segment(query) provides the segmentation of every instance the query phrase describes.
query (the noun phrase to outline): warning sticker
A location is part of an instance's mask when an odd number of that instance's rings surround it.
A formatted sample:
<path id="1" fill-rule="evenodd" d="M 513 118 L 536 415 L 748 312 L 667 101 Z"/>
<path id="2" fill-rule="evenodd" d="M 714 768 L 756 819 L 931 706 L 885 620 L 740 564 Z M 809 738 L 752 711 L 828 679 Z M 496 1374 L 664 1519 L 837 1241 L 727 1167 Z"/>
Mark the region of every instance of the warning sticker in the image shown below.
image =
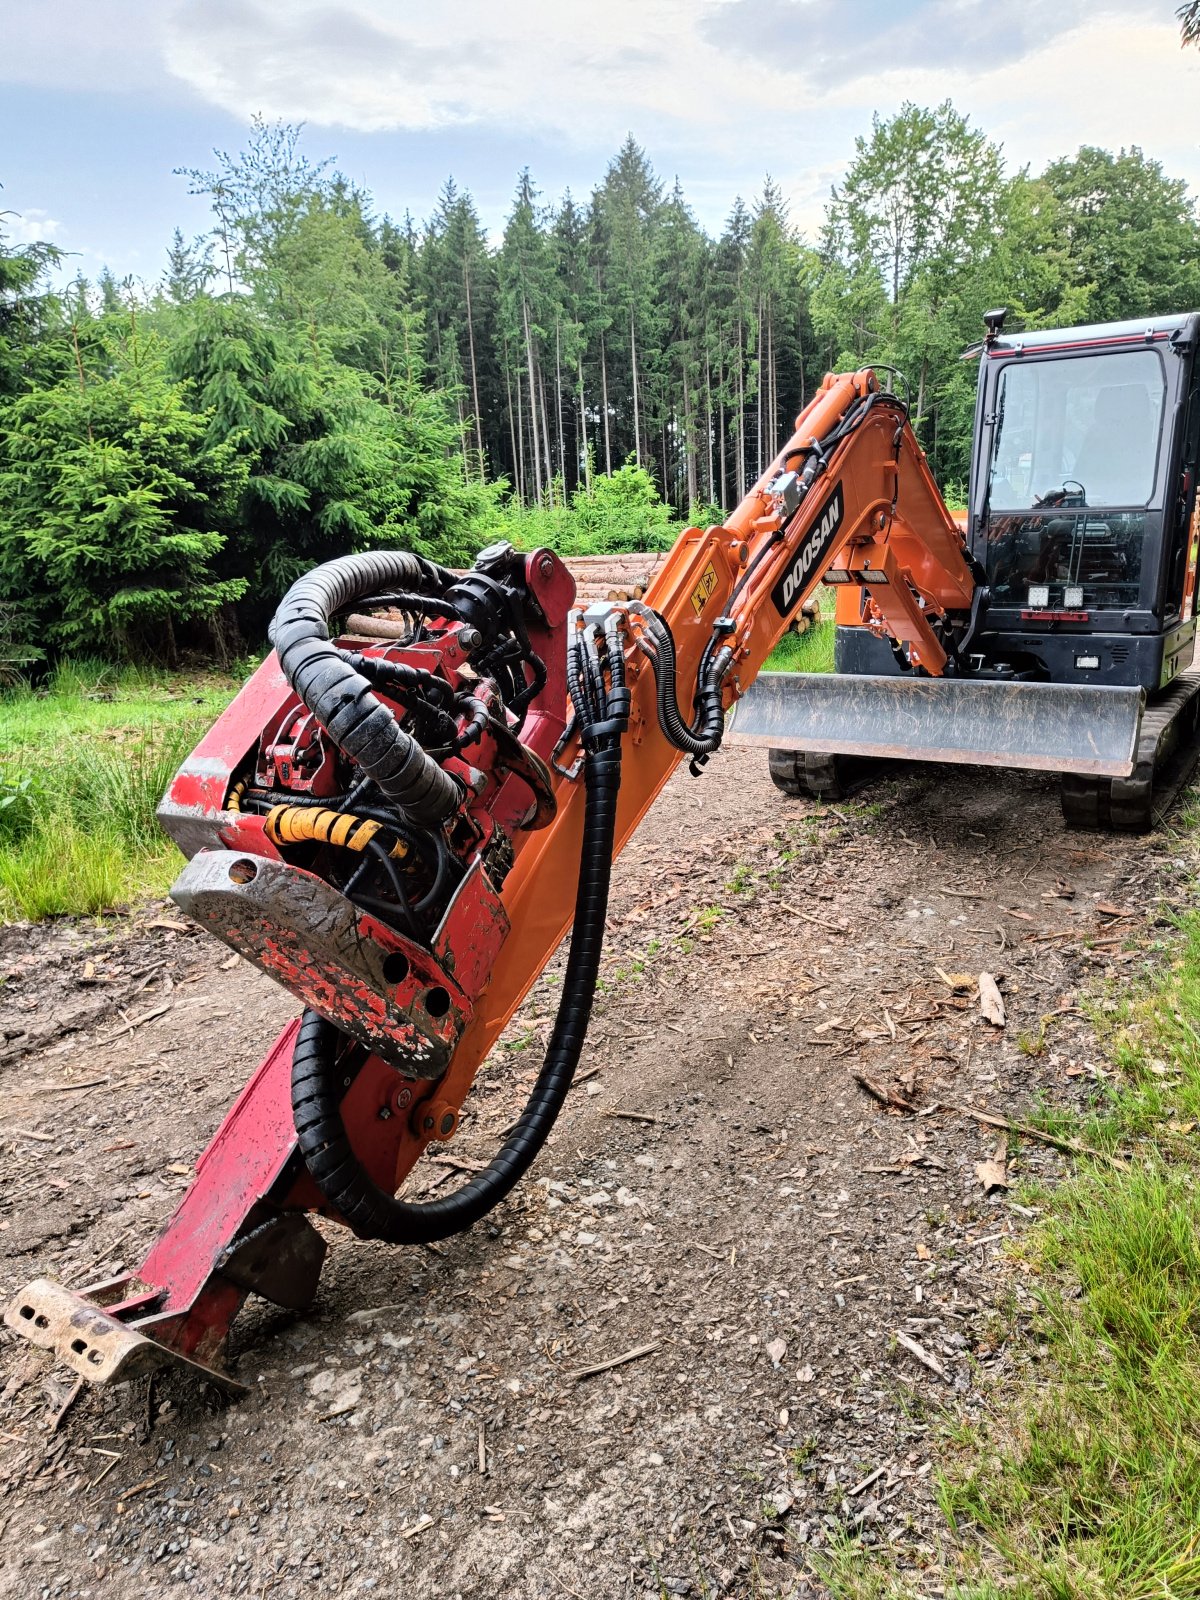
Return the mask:
<path id="1" fill-rule="evenodd" d="M 694 612 L 698 615 L 702 612 L 709 599 L 714 593 L 718 586 L 718 576 L 714 565 L 711 561 L 706 568 L 690 597 Z"/>

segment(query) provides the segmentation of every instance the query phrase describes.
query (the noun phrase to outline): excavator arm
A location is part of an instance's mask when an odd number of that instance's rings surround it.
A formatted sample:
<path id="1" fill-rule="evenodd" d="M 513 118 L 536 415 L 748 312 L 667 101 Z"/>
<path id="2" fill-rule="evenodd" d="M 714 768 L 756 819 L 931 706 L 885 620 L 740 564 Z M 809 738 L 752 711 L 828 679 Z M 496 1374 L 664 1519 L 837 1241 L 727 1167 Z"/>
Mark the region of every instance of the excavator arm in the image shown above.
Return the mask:
<path id="1" fill-rule="evenodd" d="M 959 530 L 943 504 L 900 402 L 868 371 L 826 379 L 781 452 L 723 525 L 683 532 L 642 601 L 572 610 L 572 577 L 551 552 L 492 547 L 463 575 L 403 553 L 363 553 L 322 566 L 292 587 L 274 619 L 274 651 L 185 763 L 160 807 L 160 820 L 190 859 L 171 893 L 195 921 L 288 988 L 305 1007 L 261 1062 L 198 1164 L 194 1182 L 137 1270 L 73 1293 L 40 1278 L 7 1308 L 6 1323 L 93 1380 L 121 1378 L 170 1361 L 237 1388 L 220 1363 L 232 1321 L 249 1292 L 295 1310 L 312 1301 L 327 1244 L 308 1216 L 333 1218 L 363 1237 L 422 1243 L 470 1227 L 518 1183 L 550 1131 L 582 1051 L 601 952 L 610 866 L 682 759 L 698 770 L 721 743 L 727 711 L 746 691 L 795 614 L 823 580 L 859 585 L 861 614 L 914 670 L 937 676 L 953 665 L 970 625 L 975 584 Z M 488 1168 L 443 1200 L 400 1193 L 423 1151 L 453 1138 L 477 1070 L 566 934 L 571 941 L 557 1020 L 529 1103 Z"/>

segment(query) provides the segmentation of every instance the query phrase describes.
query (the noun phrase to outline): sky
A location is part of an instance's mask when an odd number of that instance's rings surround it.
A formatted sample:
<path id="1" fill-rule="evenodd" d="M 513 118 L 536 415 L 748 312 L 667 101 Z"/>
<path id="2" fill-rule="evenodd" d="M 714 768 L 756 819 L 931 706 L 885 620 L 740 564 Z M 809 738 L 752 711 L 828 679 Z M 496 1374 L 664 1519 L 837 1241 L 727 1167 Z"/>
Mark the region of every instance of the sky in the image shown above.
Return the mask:
<path id="1" fill-rule="evenodd" d="M 855 138 L 909 99 L 930 106 L 947 99 L 1003 147 L 1011 168 L 1039 168 L 1082 144 L 1137 145 L 1200 192 L 1200 50 L 1181 51 L 1173 0 L 931 0 L 354 0 L 0 0 L 0 207 L 10 239 L 48 239 L 68 253 L 67 271 L 156 280 L 174 226 L 193 236 L 211 224 L 205 206 L 172 169 L 210 166 L 212 149 L 241 149 L 252 115 L 305 123 L 304 150 L 314 160 L 328 155 L 391 216 L 427 217 L 447 176 L 472 192 L 486 227 L 498 239 L 520 169 L 527 164 L 545 199 L 588 194 L 628 132 L 633 134 L 666 181 L 677 176 L 702 225 L 717 232 L 737 193 L 751 200 L 768 172 L 781 186 L 796 225 L 815 237 L 829 190 L 853 157 Z"/>

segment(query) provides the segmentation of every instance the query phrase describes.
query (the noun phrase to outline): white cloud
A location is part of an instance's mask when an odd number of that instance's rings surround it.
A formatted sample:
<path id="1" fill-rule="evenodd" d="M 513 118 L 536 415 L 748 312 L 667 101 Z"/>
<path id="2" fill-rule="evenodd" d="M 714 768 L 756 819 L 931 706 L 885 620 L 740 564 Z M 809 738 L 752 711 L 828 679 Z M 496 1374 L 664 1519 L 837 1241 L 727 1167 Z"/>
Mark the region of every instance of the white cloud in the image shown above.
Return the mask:
<path id="1" fill-rule="evenodd" d="M 701 34 L 723 52 L 772 65 L 785 58 L 816 83 L 826 87 L 895 69 L 935 64 L 940 73 L 1009 65 L 1089 20 L 1119 8 L 1126 22 L 1138 14 L 1155 15 L 1155 0 L 1107 0 L 1056 0 L 1053 11 L 1040 0 L 1007 0 L 1003 5 L 974 0 L 856 0 L 852 10 L 841 0 L 722 0 L 698 19 Z"/>
<path id="2" fill-rule="evenodd" d="M 183 0 L 170 14 L 164 55 L 171 72 L 226 110 L 244 117 L 249 111 L 364 131 L 388 129 L 428 130 L 472 123 L 547 129 L 587 139 L 627 112 L 642 116 L 697 120 L 706 95 L 729 87 L 717 53 L 697 37 L 693 5 L 684 0 L 609 0 L 602 11 L 592 0 L 529 0 L 518 9 L 488 0 L 456 0 L 444 7 L 366 0 L 354 5 L 317 0 Z"/>
<path id="3" fill-rule="evenodd" d="M 80 90 L 151 91 L 161 83 L 161 6 L 147 0 L 7 0 L 1 32 L 0 79 L 11 83 Z"/>
<path id="4" fill-rule="evenodd" d="M 155 98 L 181 93 L 247 121 L 252 113 L 334 129 L 359 132 L 471 130 L 479 140 L 501 132 L 509 149 L 527 137 L 578 149 L 590 165 L 632 130 L 668 177 L 678 169 L 689 197 L 711 225 L 739 188 L 752 190 L 767 170 L 781 183 L 799 225 L 815 230 L 828 189 L 853 155 L 853 135 L 869 131 L 871 114 L 891 115 L 905 98 L 932 105 L 949 98 L 991 137 L 1003 140 L 1011 164 L 1037 167 L 1087 141 L 1111 147 L 1136 143 L 1200 191 L 1200 135 L 1190 112 L 1200 88 L 1200 50 L 1181 51 L 1170 0 L 1112 0 L 760 0 L 348 0 L 59 0 L 58 5 L 9 4 L 0 79 L 82 89 L 108 88 Z"/>
<path id="5" fill-rule="evenodd" d="M 948 97 L 992 138 L 1003 143 L 1011 164 L 1039 167 L 1088 143 L 1112 149 L 1138 144 L 1173 175 L 1182 175 L 1200 189 L 1200 129 L 1190 111 L 1200 90 L 1200 50 L 1181 50 L 1176 24 L 1121 24 L 1110 19 L 1076 27 L 1026 53 L 1017 65 L 982 63 L 975 71 L 958 73 L 951 82 L 933 62 L 845 82 L 828 96 L 828 106 L 849 112 L 875 99 L 881 107 L 894 107 L 907 98 L 926 105 Z"/>
<path id="6" fill-rule="evenodd" d="M 38 208 L 29 208 L 24 213 L 0 212 L 0 225 L 10 242 L 19 245 L 41 242 L 53 242 L 63 229 L 63 224 Z"/>
<path id="7" fill-rule="evenodd" d="M 885 0 L 668 0 L 526 0 L 520 5 L 461 0 L 442 6 L 389 0 L 180 0 L 166 15 L 164 57 L 170 70 L 204 98 L 243 118 L 252 113 L 363 131 L 495 127 L 613 148 L 628 128 L 669 166 L 678 159 L 697 172 L 709 158 L 714 179 L 727 185 L 730 168 L 773 173 L 787 183 L 800 222 L 815 222 L 828 181 L 852 153 L 852 131 L 865 131 L 874 109 L 888 115 L 905 97 L 932 104 L 949 97 L 991 136 L 1003 139 L 1013 161 L 1038 165 L 1083 143 L 1140 143 L 1175 172 L 1200 181 L 1200 154 L 1181 109 L 1196 104 L 1200 51 L 1181 52 L 1175 23 L 1139 20 L 1162 10 L 1150 0 L 1129 0 L 1119 21 L 1102 6 L 1071 0 L 1048 7 L 1039 0 L 916 0 L 907 7 Z"/>

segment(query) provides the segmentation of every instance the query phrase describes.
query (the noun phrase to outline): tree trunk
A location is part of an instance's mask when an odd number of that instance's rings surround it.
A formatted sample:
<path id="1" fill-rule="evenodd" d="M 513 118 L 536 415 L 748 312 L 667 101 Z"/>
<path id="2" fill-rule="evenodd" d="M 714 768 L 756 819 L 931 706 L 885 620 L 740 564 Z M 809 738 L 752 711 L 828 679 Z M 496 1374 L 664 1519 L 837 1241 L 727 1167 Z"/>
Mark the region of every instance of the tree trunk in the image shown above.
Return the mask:
<path id="1" fill-rule="evenodd" d="M 537 411 L 537 387 L 533 349 L 527 302 L 523 294 L 522 302 L 529 390 L 531 447 L 534 469 L 534 485 L 538 504 L 542 503 L 543 493 Z"/>
<path id="2" fill-rule="evenodd" d="M 723 364 L 722 359 L 719 380 L 719 444 L 718 455 L 720 475 L 720 502 L 723 512 L 728 509 L 727 484 L 727 444 Z"/>
<path id="3" fill-rule="evenodd" d="M 636 463 L 640 467 L 642 463 L 641 456 L 638 378 L 635 323 L 632 305 L 630 311 L 630 331 L 633 417 L 635 456 Z"/>
<path id="4" fill-rule="evenodd" d="M 683 370 L 684 427 L 684 441 L 686 472 L 686 488 L 689 517 L 691 508 L 699 504 L 696 453 L 694 443 L 691 401 L 686 365 Z"/>
<path id="5" fill-rule="evenodd" d="M 557 427 L 559 462 L 559 469 L 565 503 L 567 484 L 565 468 L 565 453 L 562 390 L 561 345 L 561 320 L 556 316 L 555 332 L 556 336 L 556 379 Z"/>
<path id="6" fill-rule="evenodd" d="M 605 338 L 603 331 L 600 338 L 601 358 L 602 407 L 604 423 L 605 469 L 607 476 L 612 474 L 612 465 L 609 406 L 607 384 Z"/>
<path id="7" fill-rule="evenodd" d="M 579 431 L 579 442 L 582 453 L 583 467 L 587 492 L 590 496 L 592 488 L 592 468 L 586 422 L 586 408 L 582 352 L 578 351 L 577 356 L 578 371 Z"/>
<path id="8" fill-rule="evenodd" d="M 769 306 L 769 333 L 771 356 L 771 380 L 772 402 L 769 448 L 773 455 L 776 448 L 780 433 L 778 371 L 778 363 L 777 350 L 774 342 L 773 301 Z"/>
<path id="9" fill-rule="evenodd" d="M 744 328 L 739 314 L 738 325 L 737 373 L 738 403 L 737 434 L 736 485 L 738 502 L 744 497 L 746 468 L 745 457 L 745 398 L 744 375 Z"/>
<path id="10" fill-rule="evenodd" d="M 756 478 L 762 475 L 763 467 L 763 392 L 764 382 L 763 359 L 763 328 L 762 299 L 760 294 L 758 306 L 757 325 L 757 358 L 756 391 L 757 440 L 756 447 Z"/>
<path id="11" fill-rule="evenodd" d="M 476 442 L 480 480 L 485 482 L 486 474 L 474 336 L 469 264 L 465 256 L 463 264 L 472 390 L 474 413 Z"/>
<path id="12" fill-rule="evenodd" d="M 805 357 L 803 339 L 803 309 L 801 308 L 797 315 L 797 345 L 800 379 L 799 409 L 803 409 L 806 403 Z"/>
<path id="13" fill-rule="evenodd" d="M 521 387 L 521 373 L 519 367 L 515 373 L 517 396 L 516 412 L 517 426 L 517 468 L 518 494 L 522 505 L 527 504 L 526 488 L 524 434 L 524 414 Z"/>
<path id="14" fill-rule="evenodd" d="M 538 392 L 541 411 L 541 425 L 546 473 L 546 482 L 550 506 L 555 503 L 555 481 L 552 462 L 552 448 L 547 416 L 545 389 L 545 378 L 539 367 L 538 378 Z"/>
<path id="15" fill-rule="evenodd" d="M 707 461 L 706 500 L 710 505 L 715 498 L 713 451 L 713 417 L 711 371 L 711 354 L 706 339 L 705 364 L 706 423 L 706 457 Z"/>

